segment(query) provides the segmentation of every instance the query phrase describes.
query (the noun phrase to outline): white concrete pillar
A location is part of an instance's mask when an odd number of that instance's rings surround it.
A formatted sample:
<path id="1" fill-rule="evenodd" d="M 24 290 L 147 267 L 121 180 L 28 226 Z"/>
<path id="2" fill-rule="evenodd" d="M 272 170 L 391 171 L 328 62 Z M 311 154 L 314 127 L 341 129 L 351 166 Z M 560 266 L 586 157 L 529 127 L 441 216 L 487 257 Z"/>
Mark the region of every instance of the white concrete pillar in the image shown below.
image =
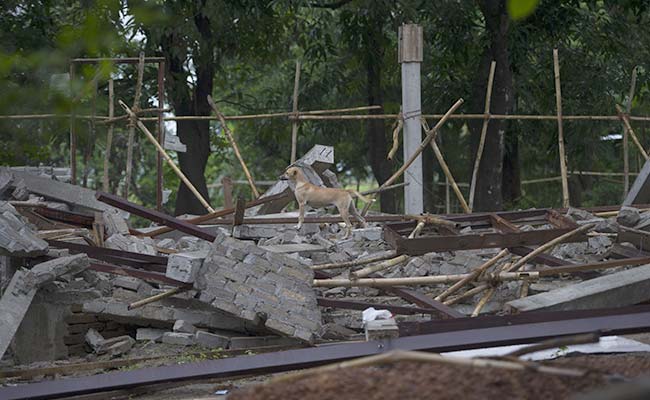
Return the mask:
<path id="1" fill-rule="evenodd" d="M 399 29 L 399 47 L 398 56 L 401 67 L 402 89 L 402 113 L 404 118 L 403 133 L 403 142 L 404 160 L 408 159 L 416 150 L 422 141 L 421 126 L 421 99 L 420 66 L 423 59 L 423 31 L 421 26 L 414 24 L 404 24 Z M 407 184 L 404 189 L 405 199 L 405 214 L 419 214 L 423 212 L 423 190 L 422 157 L 418 156 L 411 166 L 405 172 L 404 180 Z"/>

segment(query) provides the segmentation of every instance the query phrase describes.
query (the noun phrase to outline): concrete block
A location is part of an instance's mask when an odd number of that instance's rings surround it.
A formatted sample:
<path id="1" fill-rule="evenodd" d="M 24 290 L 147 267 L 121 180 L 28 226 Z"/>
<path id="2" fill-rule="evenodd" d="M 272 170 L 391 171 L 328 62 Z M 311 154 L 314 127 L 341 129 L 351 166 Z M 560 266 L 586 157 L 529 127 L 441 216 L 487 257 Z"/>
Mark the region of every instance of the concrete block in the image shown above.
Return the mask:
<path id="1" fill-rule="evenodd" d="M 166 344 L 186 346 L 194 345 L 195 343 L 194 338 L 194 334 L 186 333 L 171 332 L 167 332 L 163 335 L 162 342 Z"/>
<path id="2" fill-rule="evenodd" d="M 173 330 L 174 332 L 183 333 L 188 333 L 192 334 L 196 333 L 197 330 L 195 326 L 188 322 L 184 320 L 178 320 L 174 323 Z"/>
<path id="3" fill-rule="evenodd" d="M 123 276 L 119 276 L 113 280 L 113 286 L 122 288 L 136 292 L 138 291 L 141 285 L 142 281 L 139 279 L 133 277 Z"/>
<path id="4" fill-rule="evenodd" d="M 144 239 L 129 235 L 116 234 L 110 236 L 105 242 L 105 246 L 109 248 L 143 254 L 153 255 L 157 255 L 157 252 L 154 247 L 155 242 L 150 238 Z"/>
<path id="5" fill-rule="evenodd" d="M 519 311 L 554 311 L 608 308 L 637 304 L 650 299 L 650 265 L 645 265 L 593 279 L 547 292 L 508 302 L 508 306 Z"/>
<path id="6" fill-rule="evenodd" d="M 399 337 L 399 329 L 396 322 L 394 318 L 387 319 L 382 319 L 365 322 L 365 333 L 366 341 L 386 339 L 393 339 Z"/>
<path id="7" fill-rule="evenodd" d="M 382 240 L 383 236 L 383 227 L 366 227 L 368 228 L 354 229 L 353 232 L 353 238 L 358 241 L 362 240 L 369 241 L 378 241 Z"/>
<path id="8" fill-rule="evenodd" d="M 150 341 L 161 342 L 163 336 L 166 332 L 165 330 L 149 328 L 138 328 L 136 332 L 136 341 Z"/>
<path id="9" fill-rule="evenodd" d="M 195 341 L 198 345 L 209 348 L 220 348 L 224 349 L 228 348 L 230 342 L 230 338 L 225 336 L 215 334 L 203 331 L 197 331 L 195 334 Z"/>
<path id="10" fill-rule="evenodd" d="M 93 350 L 97 351 L 105 340 L 103 336 L 96 330 L 92 328 L 86 332 L 86 333 L 84 337 L 86 342 Z"/>
<path id="11" fill-rule="evenodd" d="M 183 282 L 188 283 L 194 282 L 199 271 L 208 253 L 205 249 L 200 251 L 190 252 L 184 252 L 172 254 L 169 256 L 167 265 L 166 274 L 167 277 Z"/>

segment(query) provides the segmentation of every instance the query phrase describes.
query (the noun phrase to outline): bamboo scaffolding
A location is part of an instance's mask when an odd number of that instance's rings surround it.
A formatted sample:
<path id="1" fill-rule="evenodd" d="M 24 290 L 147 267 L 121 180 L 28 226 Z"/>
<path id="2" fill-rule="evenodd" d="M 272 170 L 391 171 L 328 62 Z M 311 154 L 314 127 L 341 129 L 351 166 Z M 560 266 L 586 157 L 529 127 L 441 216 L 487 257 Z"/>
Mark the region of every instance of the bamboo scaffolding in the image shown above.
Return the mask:
<path id="1" fill-rule="evenodd" d="M 134 117 L 129 118 L 128 131 L 127 157 L 125 175 L 125 181 L 123 189 L 123 198 L 128 199 L 131 180 L 133 159 L 133 150 L 135 135 L 135 122 Z M 139 60 L 137 70 L 137 81 L 135 89 L 135 94 L 132 109 L 137 112 L 140 108 L 139 106 L 143 81 L 144 67 L 144 63 L 145 57 L 142 51 L 139 56 Z"/>
<path id="2" fill-rule="evenodd" d="M 627 132 L 632 138 L 637 147 L 642 155 L 646 161 L 650 158 L 640 142 L 637 136 L 631 126 L 628 116 L 624 114 L 622 109 L 617 103 L 615 106 L 620 119 L 622 120 Z"/>
<path id="3" fill-rule="evenodd" d="M 214 213 L 215 211 L 203 197 L 189 180 L 175 164 L 171 158 L 149 130 L 137 117 L 123 101 L 118 100 L 119 105 L 131 116 L 135 119 L 136 124 L 142 131 L 165 159 L 176 174 L 210 213 Z"/>
<path id="4" fill-rule="evenodd" d="M 560 74 L 558 50 L 554 48 L 553 52 L 554 70 L 557 115 L 558 133 L 558 139 L 560 163 L 560 167 L 562 182 L 563 208 L 569 207 L 569 196 L 566 157 L 565 153 L 565 149 L 562 118 L 562 106 L 561 93 Z"/>
<path id="5" fill-rule="evenodd" d="M 394 183 L 406 170 L 415 160 L 426 147 L 435 137 L 440 128 L 455 111 L 463 104 L 464 100 L 460 97 L 431 130 L 427 131 L 427 135 L 421 144 L 411 156 L 392 176 L 381 185 L 379 189 L 382 189 Z M 365 215 L 373 202 L 368 202 L 364 207 L 360 215 Z"/>
<path id="6" fill-rule="evenodd" d="M 629 160 L 628 137 L 628 132 L 624 123 L 623 148 L 624 172 L 624 190 L 623 197 L 625 197 L 629 190 Z M 631 83 L 628 98 L 626 104 L 626 113 L 629 115 L 631 112 L 632 106 L 632 102 L 634 95 L 636 85 L 637 73 L 637 69 L 635 66 L 632 71 Z"/>
<path id="7" fill-rule="evenodd" d="M 395 154 L 399 148 L 399 133 L 403 127 L 403 115 L 400 107 L 400 111 L 392 128 L 392 139 L 393 141 L 392 146 L 387 156 L 387 160 L 392 160 Z"/>
<path id="8" fill-rule="evenodd" d="M 455 297 L 449 299 L 443 302 L 443 304 L 448 305 L 453 305 L 459 302 L 464 299 L 472 297 L 486 289 L 487 289 L 491 286 L 486 283 L 477 286 Z"/>
<path id="9" fill-rule="evenodd" d="M 292 111 L 297 114 L 298 110 L 299 83 L 300 81 L 301 65 L 300 61 L 296 61 L 295 69 L 294 84 L 293 94 L 292 101 Z M 291 155 L 290 160 L 291 164 L 295 163 L 296 159 L 297 145 L 297 137 L 299 126 L 299 122 L 296 118 L 292 121 L 291 148 Z"/>
<path id="10" fill-rule="evenodd" d="M 258 198 L 260 194 L 257 188 L 250 172 L 245 162 L 242 157 L 238 146 L 236 141 L 225 120 L 222 115 L 217 108 L 215 103 L 210 95 L 208 95 L 207 100 L 210 106 L 219 119 L 221 123 L 223 129 L 243 170 L 248 181 L 252 191 L 255 198 Z"/>
<path id="11" fill-rule="evenodd" d="M 430 144 L 439 163 L 456 196 L 461 206 L 465 213 L 472 213 L 460 190 L 435 140 L 435 139 L 430 141 Z M 425 130 L 428 131 L 428 125 L 425 119 L 422 119 L 422 124 Z"/>
<path id="12" fill-rule="evenodd" d="M 104 154 L 103 177 L 103 191 L 109 194 L 109 166 L 113 135 L 114 124 L 109 122 L 106 143 L 106 149 Z M 109 100 L 108 107 L 108 112 L 110 118 L 114 115 L 114 82 L 112 78 L 108 82 L 108 96 Z"/>
<path id="13" fill-rule="evenodd" d="M 496 286 L 491 286 L 487 291 L 482 297 L 476 306 L 471 315 L 471 317 L 477 317 L 480 313 L 480 312 L 496 292 Z"/>
<path id="14" fill-rule="evenodd" d="M 127 309 L 131 310 L 142 307 L 146 305 L 172 296 L 176 294 L 181 293 L 188 290 L 190 288 L 186 287 L 180 286 L 150 297 L 134 302 L 128 305 Z"/>
<path id="15" fill-rule="evenodd" d="M 398 278 L 372 278 L 350 279 L 317 279 L 313 280 L 313 287 L 390 287 L 402 285 L 408 286 L 421 285 L 455 283 L 465 278 L 470 274 L 459 274 L 457 275 L 445 275 Z M 507 281 L 515 281 L 524 279 L 537 280 L 540 275 L 539 271 L 532 271 L 528 272 L 503 272 L 483 275 L 476 280 L 481 281 L 498 282 Z"/>
<path id="16" fill-rule="evenodd" d="M 476 268 L 466 277 L 457 282 L 452 286 L 436 297 L 434 300 L 439 301 L 444 301 L 448 297 L 456 292 L 479 276 L 489 268 L 497 263 L 501 259 L 509 254 L 509 249 L 504 249 L 480 266 Z"/>
<path id="17" fill-rule="evenodd" d="M 489 117 L 493 82 L 496 65 L 496 61 L 492 61 L 491 64 L 489 73 L 484 106 L 484 113 L 486 117 L 483 122 L 480 139 L 473 170 L 471 180 L 469 198 L 469 206 L 470 212 L 473 210 L 475 191 L 477 177 L 482 156 L 488 127 L 490 121 Z"/>
<path id="18" fill-rule="evenodd" d="M 549 250 L 576 235 L 592 229 L 596 224 L 587 224 L 577 228 L 558 237 L 540 246 L 527 255 L 523 257 L 509 267 L 505 272 L 510 272 L 515 271 L 528 262 L 536 257 L 540 254 L 548 250 Z"/>

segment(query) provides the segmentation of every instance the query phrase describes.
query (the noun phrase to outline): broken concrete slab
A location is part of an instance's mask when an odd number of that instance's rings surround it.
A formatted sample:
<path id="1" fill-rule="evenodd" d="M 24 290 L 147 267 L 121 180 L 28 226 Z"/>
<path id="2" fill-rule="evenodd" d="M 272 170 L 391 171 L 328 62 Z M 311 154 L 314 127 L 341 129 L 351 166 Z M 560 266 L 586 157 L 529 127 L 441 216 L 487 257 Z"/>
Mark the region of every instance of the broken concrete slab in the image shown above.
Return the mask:
<path id="1" fill-rule="evenodd" d="M 148 341 L 161 342 L 163 336 L 167 331 L 161 329 L 147 328 L 138 328 L 136 331 L 136 341 Z"/>
<path id="2" fill-rule="evenodd" d="M 356 229 L 354 229 L 352 233 L 353 235 L 353 239 L 359 241 L 359 240 L 366 241 L 379 241 L 383 239 L 383 228 L 379 226 L 375 227 L 371 227 Z"/>
<path id="3" fill-rule="evenodd" d="M 138 291 L 143 281 L 139 279 L 133 277 L 125 276 L 119 276 L 112 280 L 113 286 L 122 288 L 136 292 Z"/>
<path id="4" fill-rule="evenodd" d="M 633 227 L 639 222 L 640 218 L 640 214 L 639 210 L 633 207 L 622 206 L 618 213 L 617 218 L 617 222 L 621 225 L 629 227 Z"/>
<path id="5" fill-rule="evenodd" d="M 102 213 L 102 220 L 103 220 L 107 236 L 111 236 L 115 234 L 125 235 L 129 235 L 129 228 L 122 212 L 118 212 L 115 210 L 107 210 Z"/>
<path id="6" fill-rule="evenodd" d="M 0 172 L 0 200 L 6 200 L 8 197 L 8 192 L 14 179 L 13 174 L 9 170 L 3 169 Z"/>
<path id="7" fill-rule="evenodd" d="M 276 336 L 242 336 L 240 337 L 231 337 L 230 340 L 229 348 L 233 350 L 273 346 L 291 346 L 299 344 L 301 342 L 291 338 Z"/>
<path id="8" fill-rule="evenodd" d="M 157 251 L 155 249 L 155 242 L 150 238 L 141 238 L 130 235 L 124 235 L 116 233 L 110 236 L 105 242 L 105 247 L 113 249 L 126 251 L 143 254 L 153 255 L 157 255 Z"/>
<path id="9" fill-rule="evenodd" d="M 186 283 L 193 283 L 204 261 L 208 254 L 208 250 L 199 250 L 201 251 L 173 253 L 169 256 L 166 271 L 166 277 Z"/>
<path id="10" fill-rule="evenodd" d="M 163 336 L 162 343 L 174 345 L 190 346 L 195 344 L 194 338 L 194 334 L 187 333 L 171 332 L 166 332 Z"/>
<path id="11" fill-rule="evenodd" d="M 10 203 L 6 202 L 0 202 L 0 253 L 7 255 L 18 257 L 31 257 L 43 255 L 46 253 L 48 246 L 47 242 L 39 238 L 29 222 L 22 217 Z"/>
<path id="12" fill-rule="evenodd" d="M 92 351 L 97 351 L 100 347 L 102 343 L 105 339 L 96 329 L 90 328 L 92 329 L 88 329 L 88 330 L 84 336 L 85 342 L 94 350 Z"/>
<path id="13" fill-rule="evenodd" d="M 13 170 L 12 171 L 16 180 L 22 179 L 25 183 L 29 192 L 34 193 L 52 199 L 64 202 L 68 204 L 72 207 L 72 211 L 79 211 L 86 212 L 110 210 L 116 210 L 113 207 L 98 201 L 95 197 L 95 191 L 48 178 L 41 177 L 29 172 Z"/>
<path id="14" fill-rule="evenodd" d="M 650 265 L 646 265 L 603 276 L 547 292 L 508 302 L 507 305 L 511 308 L 521 312 L 528 311 L 552 311 L 575 310 L 618 307 L 637 304 L 650 299 Z"/>
<path id="15" fill-rule="evenodd" d="M 220 348 L 224 349 L 228 348 L 230 342 L 230 338 L 226 336 L 219 335 L 204 331 L 197 331 L 195 334 L 195 342 L 199 345 L 208 348 Z"/>
<path id="16" fill-rule="evenodd" d="M 185 144 L 183 144 L 178 136 L 173 134 L 164 134 L 164 143 L 163 147 L 167 150 L 172 150 L 178 152 L 186 152 L 187 148 Z"/>
<path id="17" fill-rule="evenodd" d="M 15 273 L 0 301 L 0 313 L 2 320 L 0 327 L 0 359 L 10 344 L 39 288 L 59 276 L 74 271 L 79 272 L 88 267 L 89 263 L 88 257 L 84 254 L 55 259 L 37 265 L 30 270 L 22 269 Z"/>
<path id="18" fill-rule="evenodd" d="M 200 300 L 232 315 L 254 324 L 258 324 L 275 333 L 296 338 L 306 342 L 312 342 L 315 333 L 320 329 L 321 317 L 314 291 L 311 286 L 313 271 L 306 265 L 286 255 L 267 251 L 250 242 L 237 240 L 220 234 L 215 240 L 211 251 L 206 259 L 195 283 L 195 288 L 201 291 Z"/>
<path id="19" fill-rule="evenodd" d="M 298 244 L 294 244 L 290 243 L 288 244 L 265 245 L 259 247 L 267 251 L 275 253 L 298 253 L 303 252 L 307 253 L 312 252 L 320 252 L 328 250 L 321 245 L 304 243 Z"/>
<path id="20" fill-rule="evenodd" d="M 292 165 L 300 168 L 311 183 L 320 186 L 324 186 L 323 180 L 321 174 L 334 163 L 334 149 L 332 146 L 316 145 Z M 283 208 L 294 200 L 293 191 L 292 192 L 289 180 L 279 180 L 266 191 L 261 197 L 262 198 L 283 193 L 287 193 L 286 197 L 255 207 L 248 209 L 245 215 L 257 215 L 275 213 L 280 212 Z"/>
<path id="21" fill-rule="evenodd" d="M 174 324 L 173 328 L 173 332 L 182 333 L 188 333 L 192 334 L 196 333 L 197 329 L 195 326 L 188 322 L 183 320 L 177 320 Z"/>

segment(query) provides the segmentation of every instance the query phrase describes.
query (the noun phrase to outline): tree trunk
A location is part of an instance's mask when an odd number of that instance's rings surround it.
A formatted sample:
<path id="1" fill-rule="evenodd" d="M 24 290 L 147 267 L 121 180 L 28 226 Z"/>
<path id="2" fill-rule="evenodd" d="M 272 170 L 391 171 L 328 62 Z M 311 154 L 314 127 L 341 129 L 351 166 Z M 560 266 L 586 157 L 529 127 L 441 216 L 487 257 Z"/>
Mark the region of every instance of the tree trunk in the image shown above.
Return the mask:
<path id="1" fill-rule="evenodd" d="M 487 80 L 491 61 L 495 60 L 497 64 L 495 73 L 492 96 L 491 109 L 491 114 L 510 114 L 513 106 L 513 78 L 510 63 L 508 48 L 508 41 L 509 19 L 505 7 L 505 0 L 494 1 L 482 0 L 478 2 L 485 19 L 486 33 L 489 39 L 489 46 L 484 50 L 473 87 L 471 112 L 483 113 Z M 474 211 L 494 211 L 503 209 L 504 147 L 504 140 L 507 123 L 503 120 L 491 120 L 488 126 L 484 150 L 480 165 L 475 196 Z M 469 124 L 472 132 L 473 152 L 475 156 L 481 132 L 482 121 L 478 120 Z M 509 172 L 518 167 L 508 163 Z"/>
<path id="2" fill-rule="evenodd" d="M 381 35 L 381 21 L 370 19 L 365 38 L 366 54 L 365 60 L 367 73 L 367 87 L 368 105 L 378 105 L 383 106 L 383 91 L 381 83 L 381 69 L 384 51 L 378 39 L 378 35 Z M 389 149 L 384 121 L 379 119 L 368 119 L 366 128 L 370 165 L 376 179 L 380 185 L 391 177 L 393 170 L 391 163 L 387 158 Z M 397 213 L 397 206 L 396 195 L 399 191 L 392 190 L 380 193 L 380 204 L 382 212 L 391 213 Z M 383 109 L 369 111 L 378 114 L 383 113 Z"/>

